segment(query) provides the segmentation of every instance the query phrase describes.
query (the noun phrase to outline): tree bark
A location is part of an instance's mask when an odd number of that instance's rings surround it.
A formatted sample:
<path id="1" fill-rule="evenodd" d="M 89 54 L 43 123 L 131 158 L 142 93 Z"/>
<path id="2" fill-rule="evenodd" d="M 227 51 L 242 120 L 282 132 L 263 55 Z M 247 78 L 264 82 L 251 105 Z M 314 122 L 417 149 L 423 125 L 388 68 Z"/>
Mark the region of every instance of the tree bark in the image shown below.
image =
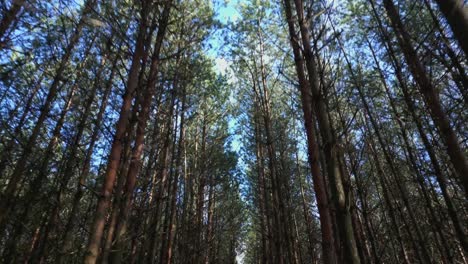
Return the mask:
<path id="1" fill-rule="evenodd" d="M 457 236 L 463 247 L 467 252 L 468 244 L 461 224 L 451 197 L 448 191 L 448 179 L 444 173 L 433 146 L 428 137 L 424 131 L 420 118 L 416 112 L 416 106 L 409 93 L 409 89 L 406 84 L 403 77 L 401 66 L 397 58 L 393 47 L 390 43 L 389 37 L 383 26 L 372 1 L 371 5 L 374 17 L 378 23 L 379 30 L 384 41 L 384 45 L 390 58 L 400 87 L 403 93 L 404 99 L 407 107 L 417 128 L 420 137 L 431 161 L 434 172 L 448 210 L 449 215 L 455 228 Z"/>
<path id="2" fill-rule="evenodd" d="M 61 238 L 62 243 L 57 261 L 59 263 L 66 263 L 69 256 L 68 255 L 73 243 L 72 232 L 78 220 L 78 212 L 82 196 L 84 192 L 83 188 L 85 185 L 89 173 L 91 160 L 95 145 L 99 135 L 102 121 L 108 103 L 108 99 L 111 93 L 115 73 L 117 69 L 118 56 L 116 56 L 107 82 L 106 81 L 105 90 L 101 100 L 100 106 L 94 123 L 93 131 L 90 137 L 89 144 L 85 153 L 83 164 L 78 174 L 78 178 L 76 186 L 76 191 L 72 198 L 71 209 L 67 219 L 64 231 Z M 66 174 L 65 177 L 69 177 Z"/>

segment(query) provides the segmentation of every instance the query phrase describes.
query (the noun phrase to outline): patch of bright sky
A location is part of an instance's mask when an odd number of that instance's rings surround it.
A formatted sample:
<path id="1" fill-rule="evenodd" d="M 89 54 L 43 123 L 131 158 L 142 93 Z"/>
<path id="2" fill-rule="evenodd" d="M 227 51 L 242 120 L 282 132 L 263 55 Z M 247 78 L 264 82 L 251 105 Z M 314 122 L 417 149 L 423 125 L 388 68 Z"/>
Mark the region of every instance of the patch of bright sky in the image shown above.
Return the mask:
<path id="1" fill-rule="evenodd" d="M 222 37 L 222 33 L 220 29 L 219 29 L 209 38 L 208 43 L 211 48 L 207 51 L 209 56 L 215 60 L 215 71 L 219 73 L 225 74 L 229 67 L 229 63 L 226 59 L 222 54 L 222 50 L 225 44 Z M 240 15 L 236 9 L 236 7 L 238 4 L 238 0 L 213 0 L 213 5 L 215 9 L 215 19 L 219 21 L 223 25 L 224 25 L 230 22 L 234 22 L 238 20 Z"/>
<path id="2" fill-rule="evenodd" d="M 217 18 L 222 22 L 225 23 L 229 21 L 235 22 L 239 17 L 239 12 L 235 9 L 239 2 L 238 0 L 214 0 L 217 1 L 221 1 L 223 2 L 217 14 Z"/>

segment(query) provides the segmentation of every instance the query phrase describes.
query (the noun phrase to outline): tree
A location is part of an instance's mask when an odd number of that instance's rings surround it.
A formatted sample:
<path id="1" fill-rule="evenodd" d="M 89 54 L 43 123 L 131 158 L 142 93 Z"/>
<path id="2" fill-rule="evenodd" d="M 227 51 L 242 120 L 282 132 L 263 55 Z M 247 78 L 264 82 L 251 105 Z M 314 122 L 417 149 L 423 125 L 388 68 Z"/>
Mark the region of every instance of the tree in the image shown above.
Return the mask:
<path id="1" fill-rule="evenodd" d="M 216 0 L 156 1 L 74 1 L 70 0 L 31 1 L 2 1 L 0 15 L 0 262 L 11 263 L 255 263 L 466 263 L 467 242 L 466 159 L 468 134 L 466 60 L 464 48 L 463 6 L 460 1 L 392 1 L 388 0 L 318 1 L 287 0 L 223 1 Z"/>

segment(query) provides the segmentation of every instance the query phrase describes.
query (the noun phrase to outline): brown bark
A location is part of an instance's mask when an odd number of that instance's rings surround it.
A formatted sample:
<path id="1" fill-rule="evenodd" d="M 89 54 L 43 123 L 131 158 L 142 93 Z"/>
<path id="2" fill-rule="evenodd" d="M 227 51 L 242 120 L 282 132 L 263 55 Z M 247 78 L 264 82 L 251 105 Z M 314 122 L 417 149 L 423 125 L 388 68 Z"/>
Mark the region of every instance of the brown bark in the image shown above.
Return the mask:
<path id="1" fill-rule="evenodd" d="M 123 100 L 110 153 L 108 165 L 104 177 L 104 182 L 99 199 L 97 204 L 96 211 L 90 234 L 87 250 L 84 262 L 87 264 L 92 264 L 96 263 L 100 247 L 104 229 L 106 215 L 110 204 L 110 201 L 119 166 L 123 143 L 127 125 L 129 121 L 130 112 L 134 95 L 138 82 L 138 75 L 140 68 L 140 59 L 143 53 L 146 27 L 145 24 L 147 13 L 146 0 L 141 12 L 142 16 L 139 27 L 137 40 L 135 50 L 133 56 L 125 93 L 123 97 Z"/>
<path id="2" fill-rule="evenodd" d="M 161 165 L 159 170 L 157 170 L 157 174 L 160 175 L 160 182 L 157 188 L 153 188 L 154 204 L 155 208 L 150 220 L 150 225 L 149 240 L 146 257 L 145 263 L 154 263 L 156 260 L 157 248 L 159 240 L 158 237 L 157 229 L 161 215 L 161 209 L 163 205 L 163 201 L 162 201 L 164 194 L 168 188 L 168 178 L 169 168 L 172 157 L 170 150 L 172 146 L 171 141 L 171 137 L 173 130 L 175 97 L 175 93 L 171 92 L 171 100 L 168 106 L 169 110 L 166 115 L 166 127 L 163 139 L 159 161 Z"/>
<path id="3" fill-rule="evenodd" d="M 153 51 L 152 60 L 150 68 L 150 74 L 146 89 L 143 96 L 143 101 L 138 119 L 135 144 L 132 152 L 130 165 L 126 179 L 125 187 L 123 196 L 124 198 L 120 212 L 119 221 L 116 228 L 115 246 L 111 257 L 113 263 L 121 263 L 122 259 L 123 242 L 122 240 L 126 232 L 128 219 L 132 205 L 133 197 L 133 193 L 136 183 L 136 179 L 141 167 L 141 158 L 143 151 L 146 128 L 151 106 L 156 89 L 156 84 L 158 77 L 160 60 L 159 58 L 161 48 L 167 28 L 171 5 L 171 1 L 168 1 L 165 6 L 160 20 L 159 21 L 159 27 Z"/>
<path id="4" fill-rule="evenodd" d="M 125 140 L 118 176 L 117 183 L 114 189 L 114 194 L 111 211 L 107 226 L 106 236 L 100 259 L 101 263 L 104 264 L 108 263 L 111 250 L 116 250 L 116 242 L 114 238 L 117 236 L 116 232 L 117 226 L 120 222 L 120 214 L 125 204 L 124 193 L 124 189 L 129 171 L 132 153 L 132 145 L 133 141 L 136 136 L 136 126 L 138 121 L 140 106 L 144 99 L 142 89 L 140 88 L 134 92 L 136 92 L 135 99 L 131 112 L 130 122 L 127 125 Z M 141 63 L 138 81 L 138 87 L 140 87 L 144 84 L 145 78 L 145 71 L 149 54 L 149 48 L 146 47 L 141 58 Z M 145 38 L 145 45 L 148 45 L 153 34 L 153 27 L 151 27 Z M 120 256 L 119 252 L 114 254 Z"/>
<path id="5" fill-rule="evenodd" d="M 90 137 L 89 144 L 84 157 L 82 168 L 79 172 L 76 187 L 76 191 L 72 198 L 71 209 L 67 219 L 63 234 L 61 239 L 62 243 L 57 261 L 59 263 L 65 263 L 67 260 L 69 251 L 71 250 L 73 242 L 72 236 L 73 230 L 78 220 L 78 212 L 82 196 L 84 192 L 83 188 L 86 182 L 89 173 L 91 160 L 94 149 L 100 130 L 102 121 L 108 102 L 111 91 L 115 73 L 117 69 L 117 56 L 116 56 L 107 83 L 106 81 L 105 90 L 101 100 L 100 106 L 94 123 L 93 131 Z M 70 176 L 65 175 L 65 178 Z M 64 179 L 64 185 L 66 180 Z"/>
<path id="6" fill-rule="evenodd" d="M 259 41 L 259 52 L 258 56 L 260 65 L 254 60 L 253 72 L 251 72 L 254 92 L 257 100 L 255 101 L 260 110 L 261 116 L 263 120 L 263 129 L 265 133 L 266 146 L 268 157 L 268 167 L 271 179 L 273 207 L 273 215 L 275 230 L 272 237 L 276 248 L 274 252 L 275 256 L 276 262 L 281 263 L 286 262 L 295 263 L 293 248 L 290 236 L 292 231 L 289 225 L 287 208 L 287 199 L 286 195 L 288 183 L 285 178 L 281 173 L 278 167 L 278 159 L 276 155 L 277 150 L 276 143 L 273 132 L 271 106 L 269 93 L 266 76 L 266 67 L 264 61 L 264 39 L 262 31 L 260 27 L 260 19 L 257 22 L 258 27 L 257 34 Z M 261 79 L 257 86 L 256 84 Z"/>
<path id="7" fill-rule="evenodd" d="M 267 241 L 269 237 L 269 221 L 265 218 L 267 217 L 267 213 L 265 209 L 265 187 L 264 189 L 265 174 L 263 162 L 263 154 L 261 150 L 260 133 L 258 118 L 258 114 L 255 114 L 254 122 L 255 130 L 256 157 L 256 165 L 258 181 L 257 186 L 258 191 L 257 195 L 259 210 L 261 240 L 262 246 L 262 254 L 260 263 L 265 264 L 270 253 L 270 251 L 267 247 Z"/>
<path id="8" fill-rule="evenodd" d="M 118 222 L 120 215 L 120 207 L 123 202 L 123 193 L 125 185 L 126 176 L 129 170 L 131 153 L 132 148 L 131 145 L 132 140 L 135 136 L 135 126 L 137 122 L 137 107 L 140 96 L 132 109 L 132 116 L 131 120 L 127 126 L 127 139 L 124 143 L 123 152 L 121 159 L 122 159 L 119 169 L 117 181 L 113 191 L 114 195 L 111 208 L 109 217 L 107 221 L 107 231 L 105 235 L 105 240 L 101 251 L 100 260 L 101 264 L 107 264 L 114 242 L 114 237 L 116 233 L 116 226 Z"/>
<path id="9" fill-rule="evenodd" d="M 79 145 L 85 131 L 87 123 L 87 120 L 89 120 L 92 108 L 92 105 L 95 99 L 100 83 L 105 64 L 106 62 L 107 56 L 104 56 L 101 60 L 101 64 L 99 68 L 94 82 L 93 87 L 87 99 L 84 103 L 83 111 L 76 126 L 77 130 L 76 134 L 73 136 L 73 140 L 70 146 L 69 145 L 70 150 L 68 154 L 63 156 L 67 157 L 65 163 L 60 186 L 60 190 L 65 189 L 68 184 L 69 180 L 73 175 L 75 166 L 79 160 L 77 156 L 79 149 Z M 115 59 L 113 63 L 112 70 L 114 70 L 118 59 Z"/>
<path id="10" fill-rule="evenodd" d="M 175 165 L 176 170 L 173 174 L 172 181 L 172 185 L 170 189 L 170 195 L 169 212 L 168 219 L 167 232 L 166 237 L 167 241 L 163 241 L 163 245 L 161 248 L 160 264 L 168 264 L 172 263 L 174 238 L 175 234 L 176 225 L 177 195 L 179 174 L 181 174 L 181 154 L 183 151 L 184 142 L 185 138 L 185 110 L 186 96 L 185 87 L 183 87 L 182 96 L 179 133 L 179 138 L 177 154 Z"/>
<path id="11" fill-rule="evenodd" d="M 32 209 L 35 204 L 33 200 L 37 193 L 41 193 L 43 183 L 46 180 L 49 173 L 49 168 L 53 160 L 56 148 L 59 143 L 61 136 L 61 131 L 66 120 L 65 119 L 67 114 L 72 106 L 74 97 L 76 92 L 79 87 L 78 82 L 81 78 L 83 74 L 82 70 L 77 76 L 77 78 L 71 88 L 67 95 L 66 100 L 58 119 L 56 123 L 47 147 L 42 155 L 42 157 L 39 168 L 38 173 L 31 183 L 29 189 L 26 193 L 23 199 L 28 202 L 24 209 L 28 214 L 22 219 L 27 219 L 29 214 L 32 212 Z M 78 68 L 82 68 L 87 59 L 93 43 L 94 43 L 94 38 L 90 44 L 91 44 L 85 53 L 83 61 Z"/>

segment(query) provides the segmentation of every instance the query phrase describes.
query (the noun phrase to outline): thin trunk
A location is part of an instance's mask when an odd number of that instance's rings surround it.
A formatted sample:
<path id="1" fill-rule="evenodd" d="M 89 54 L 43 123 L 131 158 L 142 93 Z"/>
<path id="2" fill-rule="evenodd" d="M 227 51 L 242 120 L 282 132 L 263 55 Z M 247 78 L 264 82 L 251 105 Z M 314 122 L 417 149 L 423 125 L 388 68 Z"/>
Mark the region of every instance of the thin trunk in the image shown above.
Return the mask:
<path id="1" fill-rule="evenodd" d="M 164 192 L 168 183 L 168 177 L 170 162 L 172 158 L 170 153 L 171 143 L 171 137 L 173 129 L 173 125 L 172 125 L 174 121 L 173 117 L 174 113 L 175 98 L 175 94 L 176 93 L 172 92 L 170 105 L 168 106 L 169 110 L 167 114 L 166 121 L 166 131 L 163 138 L 164 140 L 161 148 L 161 152 L 159 161 L 162 165 L 158 173 L 161 179 L 158 188 L 153 188 L 155 197 L 154 200 L 155 207 L 154 212 L 152 215 L 149 234 L 150 238 L 149 246 L 147 256 L 145 263 L 153 263 L 156 261 L 157 247 L 159 241 L 158 236 L 157 230 L 159 221 L 159 217 L 161 217 L 162 200 L 164 196 Z"/>
<path id="2" fill-rule="evenodd" d="M 464 67 L 462 66 L 460 61 L 456 54 L 452 48 L 449 40 L 445 34 L 444 30 L 440 24 L 438 19 L 433 10 L 428 0 L 424 0 L 424 3 L 430 14 L 436 28 L 439 32 L 441 36 L 442 42 L 445 47 L 444 51 L 446 52 L 452 63 L 452 65 L 448 65 L 449 69 L 452 71 L 452 75 L 460 91 L 460 93 L 463 98 L 466 106 L 468 103 L 468 76 Z M 458 73 L 456 73 L 452 67 L 454 67 Z"/>
<path id="3" fill-rule="evenodd" d="M 267 263 L 267 259 L 269 252 L 267 248 L 268 230 L 266 217 L 265 206 L 264 172 L 263 158 L 262 154 L 260 150 L 260 131 L 258 123 L 258 118 L 255 114 L 254 122 L 255 128 L 256 160 L 256 165 L 258 181 L 257 185 L 258 191 L 257 195 L 259 210 L 261 240 L 262 246 L 262 255 L 260 263 L 265 264 Z"/>
<path id="4" fill-rule="evenodd" d="M 395 164 L 387 147 L 388 145 L 384 140 L 382 136 L 377 122 L 373 116 L 371 110 L 368 100 L 365 95 L 362 88 L 362 79 L 360 75 L 356 75 L 343 46 L 338 39 L 338 42 L 342 51 L 347 65 L 350 72 L 353 84 L 356 88 L 363 104 L 376 135 L 383 152 L 386 161 L 389 166 L 392 175 L 400 193 L 405 206 L 407 209 L 412 225 L 416 232 L 417 237 L 420 247 L 421 245 L 422 257 L 426 263 L 430 263 L 430 257 L 424 242 L 423 234 L 419 226 L 413 211 L 410 206 L 408 192 L 407 187 L 401 183 L 402 179 L 398 176 L 402 174 Z M 417 251 L 418 247 L 415 248 Z M 357 73 L 360 74 L 360 71 Z"/>
<path id="5" fill-rule="evenodd" d="M 71 106 L 72 99 L 77 87 L 75 84 L 68 94 L 67 99 L 60 114 L 59 120 L 58 120 L 52 133 L 52 136 L 50 140 L 40 163 L 38 173 L 32 181 L 22 200 L 26 202 L 24 206 L 20 209 L 18 214 L 20 219 L 24 221 L 28 220 L 34 211 L 33 209 L 36 204 L 35 201 L 39 192 L 40 194 L 42 186 L 48 175 L 50 162 L 53 156 L 55 148 L 58 143 L 66 115 Z M 13 237 L 15 241 L 20 241 L 24 231 L 25 224 L 15 226 L 14 236 Z M 13 215 L 15 203 L 10 207 L 6 208 L 7 212 L 6 212 L 10 217 Z M 9 249 L 10 255 L 14 256 L 17 252 L 15 251 L 19 248 L 17 244 L 16 246 Z"/>
<path id="6" fill-rule="evenodd" d="M 117 55 L 110 73 L 109 78 L 105 86 L 105 90 L 101 100 L 100 106 L 95 120 L 92 134 L 90 138 L 88 147 L 85 154 L 82 168 L 78 174 L 78 178 L 76 186 L 76 190 L 71 203 L 71 209 L 67 219 L 63 235 L 61 239 L 62 243 L 57 261 L 59 263 L 67 263 L 68 254 L 72 247 L 73 241 L 72 236 L 74 227 L 75 227 L 78 220 L 78 212 L 81 200 L 84 193 L 83 189 L 86 183 L 88 176 L 95 145 L 99 135 L 104 114 L 108 103 L 108 99 L 111 93 L 115 73 L 117 69 Z"/>
<path id="7" fill-rule="evenodd" d="M 200 167 L 199 176 L 199 181 L 197 194 L 196 217 L 196 243 L 195 247 L 196 249 L 194 263 L 201 263 L 202 246 L 203 221 L 203 210 L 205 201 L 204 196 L 205 198 L 206 177 L 207 179 L 206 170 L 206 159 L 207 153 L 206 149 L 207 131 L 207 123 L 206 118 L 207 117 L 203 116 L 202 126 L 201 141 Z"/>
<path id="8" fill-rule="evenodd" d="M 314 233 L 312 228 L 313 222 L 311 216 L 311 212 L 309 211 L 308 204 L 306 200 L 305 193 L 302 181 L 301 174 L 300 165 L 299 154 L 297 150 L 295 154 L 296 156 L 296 167 L 298 178 L 301 197 L 302 202 L 302 206 L 303 216 L 306 224 L 306 228 L 308 240 L 308 244 L 309 254 L 311 255 L 312 259 L 316 259 L 316 255 L 314 245 L 314 236 L 313 238 Z"/>
<path id="9" fill-rule="evenodd" d="M 295 263 L 292 242 L 289 237 L 290 231 L 289 225 L 287 208 L 286 206 L 287 200 L 285 196 L 287 183 L 284 176 L 280 172 L 276 155 L 276 146 L 273 132 L 271 106 L 266 76 L 266 70 L 264 62 L 264 47 L 262 30 L 258 30 L 257 33 L 259 40 L 260 51 L 258 56 L 260 61 L 260 72 L 257 71 L 257 66 L 254 60 L 254 70 L 252 78 L 254 83 L 260 78 L 261 83 L 253 86 L 262 114 L 268 158 L 268 166 L 272 182 L 273 207 L 274 211 L 274 219 L 277 232 L 275 234 L 274 239 L 276 246 L 275 255 L 276 253 L 276 261 L 280 263 L 286 262 Z M 258 25 L 261 23 L 258 20 Z"/>
<path id="10" fill-rule="evenodd" d="M 408 257 L 408 253 L 404 244 L 403 238 L 401 233 L 400 228 L 396 219 L 395 211 L 391 202 L 390 196 L 388 192 L 388 188 L 385 183 L 383 179 L 387 177 L 385 172 L 383 169 L 378 156 L 374 147 L 374 143 L 371 135 L 371 142 L 367 143 L 368 148 L 369 148 L 377 169 L 377 175 L 381 188 L 383 195 L 385 204 L 387 208 L 387 212 L 390 214 L 391 225 L 401 252 L 402 257 L 402 261 L 406 264 L 412 263 L 411 262 Z M 368 127 L 367 130 L 371 130 Z"/>
<path id="11" fill-rule="evenodd" d="M 209 185 L 210 187 L 208 197 L 209 197 L 208 204 L 208 208 L 206 238 L 205 245 L 207 249 L 205 254 L 203 263 L 205 264 L 209 264 L 211 259 L 213 243 L 212 244 L 213 236 L 214 217 L 215 199 L 215 186 L 214 182 L 213 175 L 210 175 L 209 181 Z"/>
<path id="12" fill-rule="evenodd" d="M 442 250 L 439 246 L 438 248 L 443 258 L 446 253 L 450 255 L 450 250 L 442 234 L 442 226 L 439 220 L 436 218 L 434 209 L 431 203 L 431 199 L 429 197 L 427 189 L 425 185 L 425 181 L 418 167 L 416 162 L 416 158 L 413 153 L 408 136 L 405 127 L 402 122 L 397 110 L 395 102 L 388 86 L 385 79 L 383 72 L 377 59 L 373 48 L 370 42 L 366 39 L 368 45 L 373 57 L 376 67 L 378 71 L 381 82 L 384 87 L 387 96 L 396 121 L 401 132 L 401 136 L 403 139 L 404 145 L 407 151 L 408 158 L 416 176 L 416 180 L 419 184 L 421 190 L 427 207 L 430 213 L 431 221 L 435 224 L 431 225 L 434 233 L 440 236 L 442 244 L 444 248 Z"/>
<path id="13" fill-rule="evenodd" d="M 166 246 L 162 247 L 160 264 L 168 264 L 172 263 L 173 252 L 173 248 L 176 225 L 177 195 L 179 174 L 181 174 L 181 165 L 180 167 L 182 149 L 184 144 L 183 143 L 185 139 L 185 110 L 186 112 L 185 105 L 186 98 L 185 91 L 183 91 L 180 114 L 179 140 L 177 149 L 177 155 L 175 165 L 176 170 L 173 174 L 172 184 L 170 192 L 169 217 L 167 232 L 167 242 L 162 244 Z"/>
<path id="14" fill-rule="evenodd" d="M 39 168 L 38 173 L 31 183 L 29 189 L 26 193 L 23 199 L 28 202 L 24 209 L 27 212 L 32 212 L 32 208 L 35 204 L 33 200 L 37 193 L 41 193 L 42 186 L 47 177 L 49 173 L 50 166 L 53 161 L 55 150 L 58 144 L 61 137 L 62 128 L 65 123 L 65 119 L 67 114 L 72 106 L 74 96 L 78 88 L 79 88 L 78 81 L 82 76 L 83 72 L 80 72 L 78 75 L 67 96 L 67 99 L 65 103 L 57 121 L 50 140 L 46 149 L 42 155 L 42 159 Z M 81 67 L 84 65 L 91 49 L 91 44 L 90 48 L 86 50 L 82 64 L 81 62 Z M 22 219 L 29 219 L 29 213 Z M 93 40 L 91 43 L 95 42 Z"/>
<path id="15" fill-rule="evenodd" d="M 28 115 L 31 111 L 32 105 L 35 97 L 39 91 L 41 87 L 42 81 L 46 74 L 42 74 L 35 86 L 31 94 L 24 105 L 21 116 L 18 121 L 12 134 L 11 133 L 11 138 L 6 145 L 2 150 L 2 154 L 0 160 L 0 179 L 7 175 L 5 175 L 5 171 L 8 165 L 8 161 L 11 157 L 11 152 L 16 145 L 18 138 L 22 131 Z"/>

